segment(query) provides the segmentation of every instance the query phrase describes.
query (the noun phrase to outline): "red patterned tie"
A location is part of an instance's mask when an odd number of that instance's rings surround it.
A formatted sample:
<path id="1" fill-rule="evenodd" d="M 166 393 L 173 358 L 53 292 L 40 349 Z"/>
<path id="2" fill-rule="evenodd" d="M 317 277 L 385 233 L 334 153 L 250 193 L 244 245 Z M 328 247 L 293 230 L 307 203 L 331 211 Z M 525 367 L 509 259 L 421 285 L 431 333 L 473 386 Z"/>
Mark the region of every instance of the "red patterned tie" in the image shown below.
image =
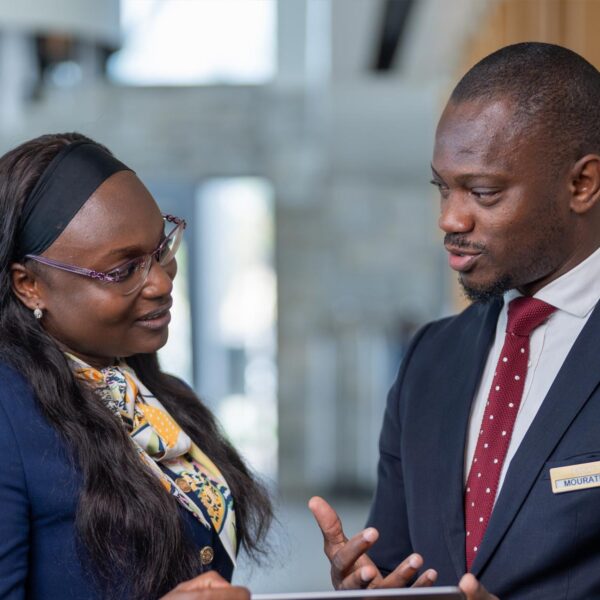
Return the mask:
<path id="1" fill-rule="evenodd" d="M 472 463 L 467 481 L 465 497 L 466 558 L 467 570 L 471 568 L 489 521 L 497 492 L 500 475 L 510 441 L 517 413 L 520 405 L 527 373 L 529 350 L 529 337 L 532 331 L 544 322 L 555 311 L 554 307 L 540 300 L 528 297 L 519 297 L 510 302 L 508 309 L 508 320 L 505 339 L 489 394 Z"/>

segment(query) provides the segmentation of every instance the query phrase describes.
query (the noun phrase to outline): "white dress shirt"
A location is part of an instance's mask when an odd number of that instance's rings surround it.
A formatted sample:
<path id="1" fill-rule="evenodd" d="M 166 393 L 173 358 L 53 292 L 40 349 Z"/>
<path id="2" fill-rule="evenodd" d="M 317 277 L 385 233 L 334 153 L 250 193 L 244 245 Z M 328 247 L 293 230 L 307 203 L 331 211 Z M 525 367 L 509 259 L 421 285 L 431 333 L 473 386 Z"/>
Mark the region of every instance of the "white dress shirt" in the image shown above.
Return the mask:
<path id="1" fill-rule="evenodd" d="M 556 310 L 546 322 L 533 331 L 531 336 L 528 368 L 521 402 L 504 464 L 500 475 L 498 495 L 503 484 L 508 467 L 574 343 L 587 321 L 600 296 L 600 248 L 584 261 L 537 292 L 534 297 L 555 306 Z M 504 305 L 499 314 L 494 341 L 487 359 L 480 384 L 472 406 L 466 447 L 464 476 L 466 481 L 476 447 L 478 436 L 495 370 L 504 341 L 507 321 L 507 308 L 510 301 L 521 295 L 517 290 L 510 290 L 504 296 Z"/>

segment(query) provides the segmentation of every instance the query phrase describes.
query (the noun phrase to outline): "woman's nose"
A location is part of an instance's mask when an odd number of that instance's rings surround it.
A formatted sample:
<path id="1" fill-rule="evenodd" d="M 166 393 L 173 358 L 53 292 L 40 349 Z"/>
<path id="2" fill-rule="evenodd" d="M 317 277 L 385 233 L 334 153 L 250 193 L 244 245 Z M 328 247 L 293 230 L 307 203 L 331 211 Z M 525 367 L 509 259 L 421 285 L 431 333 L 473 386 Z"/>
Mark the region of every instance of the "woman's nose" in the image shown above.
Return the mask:
<path id="1" fill-rule="evenodd" d="M 147 279 L 142 289 L 142 293 L 147 297 L 158 297 L 170 295 L 173 288 L 173 280 L 177 272 L 177 264 L 175 258 L 165 265 L 161 265 L 158 261 L 152 259 L 152 263 L 148 275 Z"/>

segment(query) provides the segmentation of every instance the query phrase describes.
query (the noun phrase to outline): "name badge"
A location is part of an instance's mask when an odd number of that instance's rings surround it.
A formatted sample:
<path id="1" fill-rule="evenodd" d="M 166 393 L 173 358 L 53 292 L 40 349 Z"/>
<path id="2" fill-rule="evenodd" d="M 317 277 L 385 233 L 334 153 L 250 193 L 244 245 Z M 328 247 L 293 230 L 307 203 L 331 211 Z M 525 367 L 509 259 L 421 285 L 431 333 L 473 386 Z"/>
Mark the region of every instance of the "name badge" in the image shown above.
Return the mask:
<path id="1" fill-rule="evenodd" d="M 550 469 L 552 490 L 555 494 L 591 488 L 596 487 L 600 487 L 600 461 L 594 462 L 572 465 Z"/>

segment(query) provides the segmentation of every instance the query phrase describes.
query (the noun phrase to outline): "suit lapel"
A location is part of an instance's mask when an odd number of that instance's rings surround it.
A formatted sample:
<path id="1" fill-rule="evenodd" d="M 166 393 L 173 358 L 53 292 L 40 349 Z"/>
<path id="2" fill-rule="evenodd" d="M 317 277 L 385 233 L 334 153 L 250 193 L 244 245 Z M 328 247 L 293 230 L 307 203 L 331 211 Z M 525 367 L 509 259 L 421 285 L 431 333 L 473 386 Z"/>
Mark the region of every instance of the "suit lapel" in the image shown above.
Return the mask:
<path id="1" fill-rule="evenodd" d="M 577 415 L 600 382 L 600 304 L 594 310 L 588 322 L 575 342 L 536 416 L 511 462 L 503 485 L 478 554 L 472 566 L 472 571 L 476 576 L 483 570 L 514 520 L 548 458 L 573 420 Z"/>
<path id="2" fill-rule="evenodd" d="M 494 336 L 498 317 L 502 302 L 498 301 L 485 306 L 479 306 L 473 309 L 479 311 L 464 328 L 457 340 L 452 360 L 448 360 L 443 366 L 444 372 L 440 372 L 440 380 L 445 384 L 440 394 L 445 395 L 445 405 L 440 440 L 438 474 L 440 507 L 446 543 L 458 578 L 466 571 L 465 554 L 464 505 L 463 501 L 465 446 L 470 412 L 473 399 L 476 393 Z"/>

